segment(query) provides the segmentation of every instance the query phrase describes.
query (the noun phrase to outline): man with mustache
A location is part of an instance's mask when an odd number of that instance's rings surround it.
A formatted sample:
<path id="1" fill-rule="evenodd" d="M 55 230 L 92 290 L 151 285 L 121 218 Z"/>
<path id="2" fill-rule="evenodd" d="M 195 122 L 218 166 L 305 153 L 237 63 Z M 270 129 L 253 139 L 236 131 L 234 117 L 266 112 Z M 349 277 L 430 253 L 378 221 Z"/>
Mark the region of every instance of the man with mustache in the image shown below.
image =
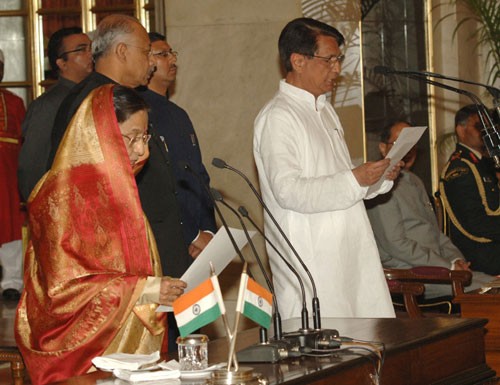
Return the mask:
<path id="1" fill-rule="evenodd" d="M 371 195 L 367 189 L 380 179 L 390 164 L 388 159 L 375 162 L 367 162 L 355 168 L 352 164 L 340 121 L 326 94 L 332 91 L 340 73 L 343 56 L 341 49 L 345 39 L 338 30 L 326 24 L 310 18 L 299 18 L 288 23 L 281 33 L 279 40 L 280 59 L 286 70 L 286 77 L 279 83 L 279 91 L 261 110 L 254 123 L 254 155 L 259 175 L 260 185 L 264 200 L 308 267 L 315 281 L 323 315 L 327 317 L 394 317 L 394 311 L 363 200 L 390 189 L 393 182 L 385 180 L 380 188 Z M 271 248 L 267 250 L 282 318 L 288 319 L 299 315 L 303 306 L 297 281 L 285 264 Z M 284 251 L 289 250 L 266 215 L 265 227 L 270 239 Z M 397 164 L 388 174 L 387 179 L 397 178 L 401 164 Z M 289 262 L 293 264 L 307 283 L 307 277 L 295 259 L 290 257 Z M 307 296 L 311 298 L 311 287 L 307 285 Z"/>
<path id="2" fill-rule="evenodd" d="M 61 103 L 75 85 L 79 83 L 92 73 L 93 67 L 90 38 L 82 32 L 81 27 L 71 27 L 58 30 L 50 37 L 48 44 L 48 55 L 51 68 L 58 80 L 56 84 L 29 105 L 26 116 L 22 124 L 24 140 L 19 159 L 18 178 L 19 188 L 24 202 L 27 200 L 31 192 L 46 170 L 46 165 L 50 149 L 51 131 L 56 115 Z"/>
<path id="3" fill-rule="evenodd" d="M 151 46 L 147 32 L 137 19 L 128 15 L 114 14 L 104 18 L 97 27 L 92 45 L 92 54 L 95 64 L 95 71 L 71 90 L 69 94 L 63 101 L 56 115 L 51 140 L 51 149 L 47 166 L 47 170 L 51 166 L 60 142 L 71 119 L 82 102 L 92 90 L 102 85 L 112 83 L 118 84 L 133 88 L 146 84 L 153 69 L 153 62 L 151 56 Z"/>
<path id="4" fill-rule="evenodd" d="M 197 175 L 202 178 L 207 187 L 211 181 L 203 164 L 200 149 L 195 131 L 187 113 L 168 99 L 168 89 L 175 80 L 177 72 L 177 52 L 173 51 L 163 35 L 153 32 L 149 34 L 156 69 L 148 83 L 147 88 L 140 93 L 150 106 L 150 132 L 160 143 L 158 157 L 150 157 L 137 179 L 140 194 L 144 210 L 150 221 L 157 243 L 160 255 L 171 255 L 168 249 L 168 239 L 171 235 L 168 227 L 163 218 L 169 209 L 163 197 L 170 177 L 164 157 L 169 157 L 172 163 L 177 201 L 179 205 L 185 242 L 188 247 L 189 255 L 175 256 L 168 262 L 169 274 L 180 277 L 208 243 L 216 230 L 213 205 Z M 175 349 L 175 336 L 178 335 L 174 317 L 169 317 L 169 350 Z M 188 165 L 192 171 L 185 170 L 182 165 Z"/>

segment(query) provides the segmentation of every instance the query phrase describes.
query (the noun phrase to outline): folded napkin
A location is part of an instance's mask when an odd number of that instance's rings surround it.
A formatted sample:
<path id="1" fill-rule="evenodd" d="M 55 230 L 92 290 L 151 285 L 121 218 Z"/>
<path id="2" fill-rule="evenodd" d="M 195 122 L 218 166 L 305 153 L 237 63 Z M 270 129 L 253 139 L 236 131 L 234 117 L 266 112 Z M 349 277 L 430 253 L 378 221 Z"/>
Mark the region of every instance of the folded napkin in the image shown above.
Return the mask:
<path id="1" fill-rule="evenodd" d="M 114 369 L 113 374 L 118 378 L 124 380 L 133 382 L 148 381 L 160 380 L 171 379 L 178 379 L 180 376 L 180 370 L 166 370 L 144 371 L 133 371 L 121 369 Z"/>
<path id="2" fill-rule="evenodd" d="M 146 368 L 155 364 L 160 360 L 160 355 L 159 350 L 149 355 L 141 354 L 113 353 L 109 355 L 94 357 L 91 362 L 99 369 L 109 371 L 116 369 L 123 369 L 132 371 Z"/>

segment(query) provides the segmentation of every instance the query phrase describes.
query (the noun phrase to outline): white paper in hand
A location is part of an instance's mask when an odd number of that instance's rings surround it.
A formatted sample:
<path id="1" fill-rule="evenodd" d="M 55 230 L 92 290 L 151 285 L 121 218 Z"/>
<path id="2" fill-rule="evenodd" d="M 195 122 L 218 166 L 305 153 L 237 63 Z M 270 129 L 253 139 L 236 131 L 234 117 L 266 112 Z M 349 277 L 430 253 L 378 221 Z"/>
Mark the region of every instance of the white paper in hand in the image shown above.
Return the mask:
<path id="1" fill-rule="evenodd" d="M 214 266 L 215 274 L 219 275 L 237 254 L 228 235 L 224 227 L 221 227 L 212 239 L 180 279 L 187 283 L 187 287 L 185 293 L 195 288 L 211 276 L 210 262 Z M 247 243 L 247 239 L 243 230 L 232 228 L 229 229 L 240 251 Z M 159 306 L 156 312 L 167 312 L 172 311 L 172 307 L 168 306 Z M 252 237 L 255 235 L 255 231 L 249 231 L 249 236 Z"/>
<path id="2" fill-rule="evenodd" d="M 403 128 L 397 140 L 394 144 L 385 158 L 390 158 L 390 165 L 386 170 L 383 175 L 374 185 L 370 186 L 368 190 L 367 195 L 377 191 L 381 186 L 387 175 L 392 169 L 411 149 L 418 141 L 427 127 L 421 126 L 415 127 L 407 127 Z"/>

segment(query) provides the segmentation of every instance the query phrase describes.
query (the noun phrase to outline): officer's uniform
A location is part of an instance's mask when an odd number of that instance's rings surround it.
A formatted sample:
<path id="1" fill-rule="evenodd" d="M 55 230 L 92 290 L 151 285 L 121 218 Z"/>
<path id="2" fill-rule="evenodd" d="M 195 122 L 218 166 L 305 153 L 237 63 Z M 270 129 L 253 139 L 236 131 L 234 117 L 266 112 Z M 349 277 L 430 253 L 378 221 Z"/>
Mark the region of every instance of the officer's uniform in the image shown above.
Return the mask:
<path id="1" fill-rule="evenodd" d="M 442 173 L 440 184 L 440 190 L 447 213 L 450 219 L 450 237 L 454 243 L 471 263 L 471 269 L 493 275 L 500 274 L 500 191 L 496 174 L 491 159 L 485 157 L 481 158 L 468 148 L 458 143 L 456 149 L 450 158 Z"/>

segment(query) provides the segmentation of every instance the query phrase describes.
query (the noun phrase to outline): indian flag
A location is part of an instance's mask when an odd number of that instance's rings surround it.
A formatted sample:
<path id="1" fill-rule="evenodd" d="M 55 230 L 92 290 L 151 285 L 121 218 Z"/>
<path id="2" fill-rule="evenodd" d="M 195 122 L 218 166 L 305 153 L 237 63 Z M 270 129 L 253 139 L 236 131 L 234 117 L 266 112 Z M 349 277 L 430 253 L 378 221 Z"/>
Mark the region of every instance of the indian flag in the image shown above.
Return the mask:
<path id="1" fill-rule="evenodd" d="M 221 311 L 213 284 L 210 278 L 197 287 L 177 299 L 173 304 L 174 313 L 181 336 L 183 337 L 200 328 L 216 320 L 221 315 Z"/>
<path id="2" fill-rule="evenodd" d="M 236 309 L 239 312 L 252 320 L 264 328 L 269 328 L 271 322 L 272 310 L 272 295 L 269 291 L 265 289 L 252 279 L 248 277 L 247 273 L 242 273 Z"/>

